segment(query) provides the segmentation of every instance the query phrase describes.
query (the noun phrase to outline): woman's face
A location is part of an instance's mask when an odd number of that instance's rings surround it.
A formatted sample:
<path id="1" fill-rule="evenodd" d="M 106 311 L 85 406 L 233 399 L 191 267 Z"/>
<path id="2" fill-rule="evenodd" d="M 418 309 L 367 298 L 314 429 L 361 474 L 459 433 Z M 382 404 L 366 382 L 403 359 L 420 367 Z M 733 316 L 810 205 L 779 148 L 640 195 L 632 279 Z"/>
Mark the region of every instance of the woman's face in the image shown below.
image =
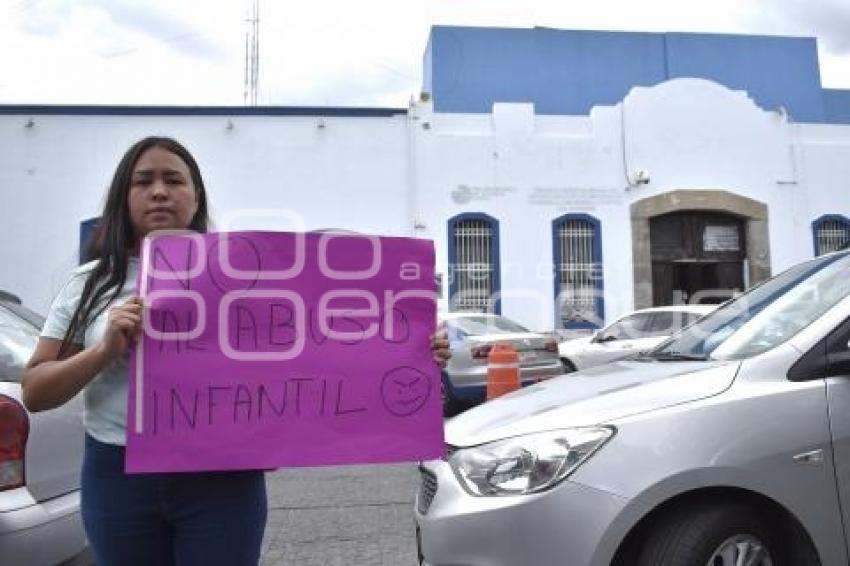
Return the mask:
<path id="1" fill-rule="evenodd" d="M 167 150 L 159 147 L 152 147 L 141 154 L 134 167 L 131 178 L 128 199 L 129 212 L 137 241 L 152 231 L 167 229 L 187 229 L 198 208 L 197 193 L 188 166 L 181 158 Z"/>

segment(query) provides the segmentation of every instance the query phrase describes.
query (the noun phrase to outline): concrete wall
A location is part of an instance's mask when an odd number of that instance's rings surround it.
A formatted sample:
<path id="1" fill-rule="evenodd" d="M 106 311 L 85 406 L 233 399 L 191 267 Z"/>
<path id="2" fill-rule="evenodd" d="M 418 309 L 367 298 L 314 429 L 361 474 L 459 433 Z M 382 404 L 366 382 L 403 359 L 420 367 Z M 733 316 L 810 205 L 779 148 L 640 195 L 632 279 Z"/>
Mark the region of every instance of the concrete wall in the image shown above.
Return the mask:
<path id="1" fill-rule="evenodd" d="M 531 104 L 495 104 L 490 114 L 436 113 L 424 102 L 395 117 L 245 116 L 161 116 L 33 115 L 33 127 L 26 127 L 30 114 L 0 114 L 0 193 L 4 197 L 0 215 L 5 237 L 0 250 L 0 287 L 19 294 L 38 310 L 44 310 L 63 272 L 75 264 L 79 222 L 96 214 L 109 178 L 121 154 L 135 139 L 151 133 L 171 134 L 187 143 L 202 165 L 218 225 L 229 211 L 263 208 L 295 210 L 304 220 L 304 229 L 335 227 L 365 232 L 433 238 L 437 246 L 438 272 L 448 272 L 448 219 L 460 213 L 482 212 L 500 221 L 502 313 L 536 329 L 553 329 L 555 319 L 553 277 L 552 221 L 566 213 L 587 213 L 601 222 L 605 316 L 609 320 L 635 307 L 635 242 L 632 237 L 632 204 L 661 196 L 674 203 L 681 192 L 698 196 L 701 208 L 724 210 L 728 203 L 753 201 L 752 210 L 767 209 L 766 263 L 774 273 L 813 255 L 811 221 L 824 214 L 850 215 L 850 127 L 793 123 L 781 112 L 761 109 L 745 94 L 705 80 L 679 79 L 633 90 L 617 105 L 595 107 L 587 116 L 538 115 Z M 255 219 L 236 225 L 290 229 L 295 226 Z M 638 170 L 644 170 L 646 183 L 636 183 Z"/>
<path id="2" fill-rule="evenodd" d="M 792 218 L 794 230 L 811 230 L 811 221 L 826 214 L 839 214 L 850 218 L 850 148 L 848 138 L 848 130 L 850 126 L 802 125 L 797 127 L 796 133 L 800 142 L 799 149 L 800 177 L 803 190 L 794 198 L 796 215 Z M 797 247 L 800 253 L 813 253 L 810 236 L 807 241 L 802 239 L 797 242 Z"/>
<path id="3" fill-rule="evenodd" d="M 176 137 L 192 151 L 200 165 L 209 195 L 213 220 L 219 229 L 228 228 L 229 214 L 237 211 L 248 215 L 234 220 L 233 228 L 299 228 L 280 219 L 264 218 L 250 212 L 255 209 L 294 211 L 303 222 L 303 229 L 340 228 L 368 233 L 403 235 L 410 234 L 411 200 L 406 118 L 403 114 L 395 117 L 188 116 L 0 115 L 0 192 L 3 198 L 0 215 L 4 236 L 0 252 L 0 288 L 16 293 L 36 309 L 44 311 L 67 270 L 76 264 L 80 221 L 99 214 L 105 192 L 120 157 L 133 142 L 146 135 L 161 134 Z"/>
<path id="4" fill-rule="evenodd" d="M 598 106 L 586 117 L 535 115 L 531 104 L 495 104 L 491 114 L 431 114 L 426 105 L 415 110 L 413 116 L 420 124 L 414 133 L 419 216 L 429 220 L 419 234 L 436 239 L 440 251 L 448 247 L 444 219 L 465 212 L 482 212 L 497 218 L 501 224 L 501 289 L 523 297 L 502 300 L 503 313 L 536 328 L 550 328 L 554 321 L 551 222 L 566 212 L 591 214 L 602 222 L 605 313 L 607 321 L 635 307 L 634 286 L 652 282 L 636 280 L 630 210 L 632 204 L 655 196 L 679 192 L 700 193 L 700 202 L 682 198 L 681 208 L 726 211 L 738 214 L 751 210 L 751 282 L 812 256 L 811 220 L 827 212 L 850 215 L 850 192 L 837 187 L 850 164 L 850 127 L 794 124 L 782 112 L 760 109 L 747 94 L 701 79 L 677 79 L 652 87 L 637 87 L 617 106 Z M 650 182 L 636 184 L 636 173 L 643 169 Z M 445 252 L 439 256 L 439 265 L 445 265 Z"/>

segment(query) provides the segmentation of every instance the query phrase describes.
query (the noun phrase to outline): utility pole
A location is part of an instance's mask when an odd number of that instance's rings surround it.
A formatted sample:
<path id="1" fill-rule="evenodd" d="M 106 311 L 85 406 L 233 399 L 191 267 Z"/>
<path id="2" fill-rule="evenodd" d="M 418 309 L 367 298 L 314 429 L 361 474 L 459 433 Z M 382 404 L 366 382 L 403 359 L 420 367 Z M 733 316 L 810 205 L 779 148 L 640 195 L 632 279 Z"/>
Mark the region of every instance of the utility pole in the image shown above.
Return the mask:
<path id="1" fill-rule="evenodd" d="M 259 63 L 259 0 L 253 0 L 250 10 L 249 16 L 246 20 L 247 26 L 246 35 L 245 62 L 244 99 L 245 106 L 256 106 L 258 99 Z"/>

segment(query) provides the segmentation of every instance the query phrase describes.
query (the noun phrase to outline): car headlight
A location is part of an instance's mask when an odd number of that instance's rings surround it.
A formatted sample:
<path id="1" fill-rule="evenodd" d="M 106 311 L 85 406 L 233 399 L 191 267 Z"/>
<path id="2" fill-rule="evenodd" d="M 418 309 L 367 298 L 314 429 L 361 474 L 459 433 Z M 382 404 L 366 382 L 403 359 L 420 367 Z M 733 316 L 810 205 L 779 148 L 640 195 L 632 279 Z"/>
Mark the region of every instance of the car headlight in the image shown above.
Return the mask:
<path id="1" fill-rule="evenodd" d="M 551 488 L 567 477 L 614 435 L 615 429 L 611 427 L 589 427 L 549 431 L 510 438 L 478 446 L 456 450 L 449 459 L 449 463 L 466 491 L 475 496 L 509 496 L 536 493 Z"/>

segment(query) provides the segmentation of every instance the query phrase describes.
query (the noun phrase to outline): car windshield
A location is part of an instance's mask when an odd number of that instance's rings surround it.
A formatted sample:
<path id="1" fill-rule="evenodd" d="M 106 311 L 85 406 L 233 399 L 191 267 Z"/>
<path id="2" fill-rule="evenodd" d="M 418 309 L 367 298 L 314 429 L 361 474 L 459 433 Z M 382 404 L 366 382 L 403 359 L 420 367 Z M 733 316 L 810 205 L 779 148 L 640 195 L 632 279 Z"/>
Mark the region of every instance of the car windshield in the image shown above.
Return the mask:
<path id="1" fill-rule="evenodd" d="M 683 330 L 648 354 L 653 359 L 742 359 L 752 357 L 782 344 L 821 316 L 834 305 L 850 294 L 850 253 L 845 252 L 822 257 L 796 266 L 759 285 Z"/>
<path id="2" fill-rule="evenodd" d="M 524 333 L 530 332 L 526 328 L 508 319 L 497 316 L 465 316 L 449 320 L 449 324 L 454 326 L 465 335 L 478 336 L 497 334 Z"/>

